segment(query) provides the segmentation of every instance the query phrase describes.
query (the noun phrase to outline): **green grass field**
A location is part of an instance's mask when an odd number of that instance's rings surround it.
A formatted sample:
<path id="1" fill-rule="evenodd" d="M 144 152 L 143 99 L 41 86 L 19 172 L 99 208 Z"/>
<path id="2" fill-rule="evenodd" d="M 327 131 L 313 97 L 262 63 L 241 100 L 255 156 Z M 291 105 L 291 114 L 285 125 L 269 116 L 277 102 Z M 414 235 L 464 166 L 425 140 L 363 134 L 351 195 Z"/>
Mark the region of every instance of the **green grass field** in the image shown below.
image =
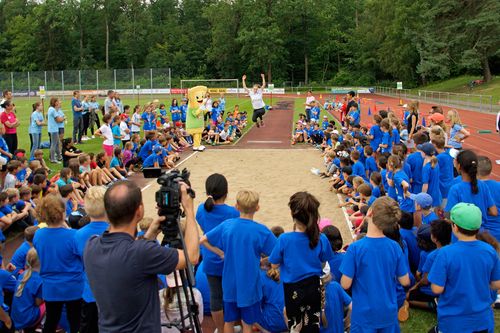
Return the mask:
<path id="1" fill-rule="evenodd" d="M 32 104 L 40 100 L 36 98 L 13 98 L 16 105 L 17 116 L 21 123 L 18 132 L 19 148 L 25 149 L 29 155 L 30 141 L 28 132 L 30 117 L 32 110 Z M 252 109 L 249 97 L 240 96 L 240 98 L 226 96 L 226 111 L 232 111 L 237 103 L 241 111 L 247 111 L 249 114 L 248 121 L 248 125 L 245 130 L 246 131 L 252 127 L 253 123 L 251 119 L 251 115 Z M 137 104 L 143 105 L 153 99 L 159 99 L 161 103 L 166 104 L 168 108 L 173 98 L 181 99 L 181 96 L 154 96 L 153 98 L 142 96 L 139 101 L 131 96 L 124 96 L 122 100 L 124 105 L 130 105 L 132 109 Z M 62 102 L 62 108 L 68 119 L 65 129 L 66 137 L 71 137 L 73 126 L 71 108 L 71 97 L 66 97 Z M 83 143 L 78 148 L 88 153 L 90 152 L 97 153 L 102 151 L 102 139 L 98 138 L 94 138 Z M 49 152 L 47 148 L 44 152 L 44 157 L 49 168 L 54 171 L 58 171 L 61 167 L 61 164 L 52 164 L 49 160 Z M 43 129 L 42 142 L 49 141 L 47 130 Z M 104 98 L 99 98 L 98 101 L 102 106 L 104 102 Z M 45 112 L 49 108 L 47 99 L 45 102 Z M 279 99 L 274 98 L 273 104 Z M 218 96 L 212 96 L 212 98 L 218 98 Z M 90 137 L 90 130 L 88 134 Z"/>
<path id="2" fill-rule="evenodd" d="M 492 81 L 475 87 L 471 90 L 468 85 L 472 80 L 482 79 L 480 76 L 476 76 L 464 75 L 451 79 L 439 82 L 434 83 L 418 88 L 422 90 L 437 91 L 443 91 L 457 93 L 461 93 L 479 95 L 487 95 L 493 97 L 493 103 L 497 103 L 500 99 L 500 77 L 493 77 Z"/>

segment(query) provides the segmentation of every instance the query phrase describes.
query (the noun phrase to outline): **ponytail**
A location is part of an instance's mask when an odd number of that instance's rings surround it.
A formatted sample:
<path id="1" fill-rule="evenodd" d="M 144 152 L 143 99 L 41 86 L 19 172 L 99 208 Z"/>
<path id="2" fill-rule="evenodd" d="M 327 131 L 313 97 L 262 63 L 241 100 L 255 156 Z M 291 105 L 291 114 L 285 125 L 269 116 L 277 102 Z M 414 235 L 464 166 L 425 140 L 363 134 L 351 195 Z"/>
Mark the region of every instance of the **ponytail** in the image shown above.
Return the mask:
<path id="1" fill-rule="evenodd" d="M 305 232 L 309 240 L 309 246 L 312 250 L 316 247 L 319 241 L 319 231 L 318 222 L 320 217 L 318 208 L 320 204 L 318 200 L 312 195 L 306 192 L 298 192 L 290 197 L 289 205 L 293 219 L 306 227 Z"/>
<path id="2" fill-rule="evenodd" d="M 471 190 L 473 194 L 479 193 L 478 183 L 477 179 L 477 175 L 478 157 L 473 151 L 469 150 L 464 150 L 458 154 L 456 159 L 460 167 L 461 172 L 465 172 L 469 176 L 471 183 Z"/>
<path id="3" fill-rule="evenodd" d="M 21 297 L 25 286 L 27 282 L 28 282 L 32 275 L 33 269 L 38 267 L 39 263 L 37 253 L 35 249 L 31 248 L 28 252 L 26 258 L 26 269 L 24 272 L 23 277 L 17 288 L 15 295 L 15 297 Z"/>
<path id="4" fill-rule="evenodd" d="M 434 168 L 435 168 L 438 162 L 438 160 L 436 156 L 432 156 L 430 160 L 431 167 Z"/>
<path id="5" fill-rule="evenodd" d="M 208 196 L 204 204 L 204 207 L 207 212 L 211 212 L 213 209 L 216 201 L 222 199 L 226 197 L 228 192 L 228 183 L 226 178 L 221 174 L 216 173 L 209 176 L 206 181 L 205 186 L 207 196 Z"/>
<path id="6" fill-rule="evenodd" d="M 32 112 L 35 112 L 41 103 L 39 102 L 34 102 L 36 103 L 32 104 Z"/>

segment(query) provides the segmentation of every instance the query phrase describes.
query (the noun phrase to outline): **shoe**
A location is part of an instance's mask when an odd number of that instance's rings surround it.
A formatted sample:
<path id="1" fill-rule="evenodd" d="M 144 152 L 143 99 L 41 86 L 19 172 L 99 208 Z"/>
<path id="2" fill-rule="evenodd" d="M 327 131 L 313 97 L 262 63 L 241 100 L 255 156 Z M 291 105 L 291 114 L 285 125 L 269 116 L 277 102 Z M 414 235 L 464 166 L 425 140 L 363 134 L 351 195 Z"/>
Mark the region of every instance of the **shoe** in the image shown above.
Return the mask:
<path id="1" fill-rule="evenodd" d="M 261 127 L 265 127 L 264 123 L 261 119 L 260 123 Z"/>
<path id="2" fill-rule="evenodd" d="M 61 164 L 63 162 L 59 161 L 51 161 L 51 163 L 57 164 Z"/>
<path id="3" fill-rule="evenodd" d="M 81 140 L 84 141 L 90 140 L 90 138 L 86 136 L 84 136 L 84 138 L 83 136 Z"/>
<path id="4" fill-rule="evenodd" d="M 256 123 L 257 128 L 260 128 L 260 125 L 258 121 Z"/>
<path id="5" fill-rule="evenodd" d="M 93 139 L 96 137 L 93 135 L 90 137 Z"/>

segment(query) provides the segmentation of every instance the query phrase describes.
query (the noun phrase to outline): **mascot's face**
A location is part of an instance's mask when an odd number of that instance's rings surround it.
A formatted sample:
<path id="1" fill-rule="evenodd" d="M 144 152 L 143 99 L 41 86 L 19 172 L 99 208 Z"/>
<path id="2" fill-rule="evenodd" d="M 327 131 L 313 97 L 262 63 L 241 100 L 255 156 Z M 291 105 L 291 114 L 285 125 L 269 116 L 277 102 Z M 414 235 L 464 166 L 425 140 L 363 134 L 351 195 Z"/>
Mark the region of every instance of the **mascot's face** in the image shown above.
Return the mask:
<path id="1" fill-rule="evenodd" d="M 197 86 L 188 90 L 188 94 L 189 104 L 192 106 L 198 105 L 198 106 L 202 105 L 206 96 L 208 90 L 207 87 L 203 86 Z"/>

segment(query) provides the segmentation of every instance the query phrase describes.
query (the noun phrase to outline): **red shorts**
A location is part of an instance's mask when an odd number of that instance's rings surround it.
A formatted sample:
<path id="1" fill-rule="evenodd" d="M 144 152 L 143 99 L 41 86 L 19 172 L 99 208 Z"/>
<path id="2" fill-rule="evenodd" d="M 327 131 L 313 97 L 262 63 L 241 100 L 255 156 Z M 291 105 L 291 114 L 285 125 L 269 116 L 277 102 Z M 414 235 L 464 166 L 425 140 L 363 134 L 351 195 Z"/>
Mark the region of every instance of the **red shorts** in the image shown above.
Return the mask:
<path id="1" fill-rule="evenodd" d="M 113 155 L 114 146 L 112 145 L 107 145 L 103 144 L 103 148 L 105 152 L 106 156 L 112 157 Z"/>

